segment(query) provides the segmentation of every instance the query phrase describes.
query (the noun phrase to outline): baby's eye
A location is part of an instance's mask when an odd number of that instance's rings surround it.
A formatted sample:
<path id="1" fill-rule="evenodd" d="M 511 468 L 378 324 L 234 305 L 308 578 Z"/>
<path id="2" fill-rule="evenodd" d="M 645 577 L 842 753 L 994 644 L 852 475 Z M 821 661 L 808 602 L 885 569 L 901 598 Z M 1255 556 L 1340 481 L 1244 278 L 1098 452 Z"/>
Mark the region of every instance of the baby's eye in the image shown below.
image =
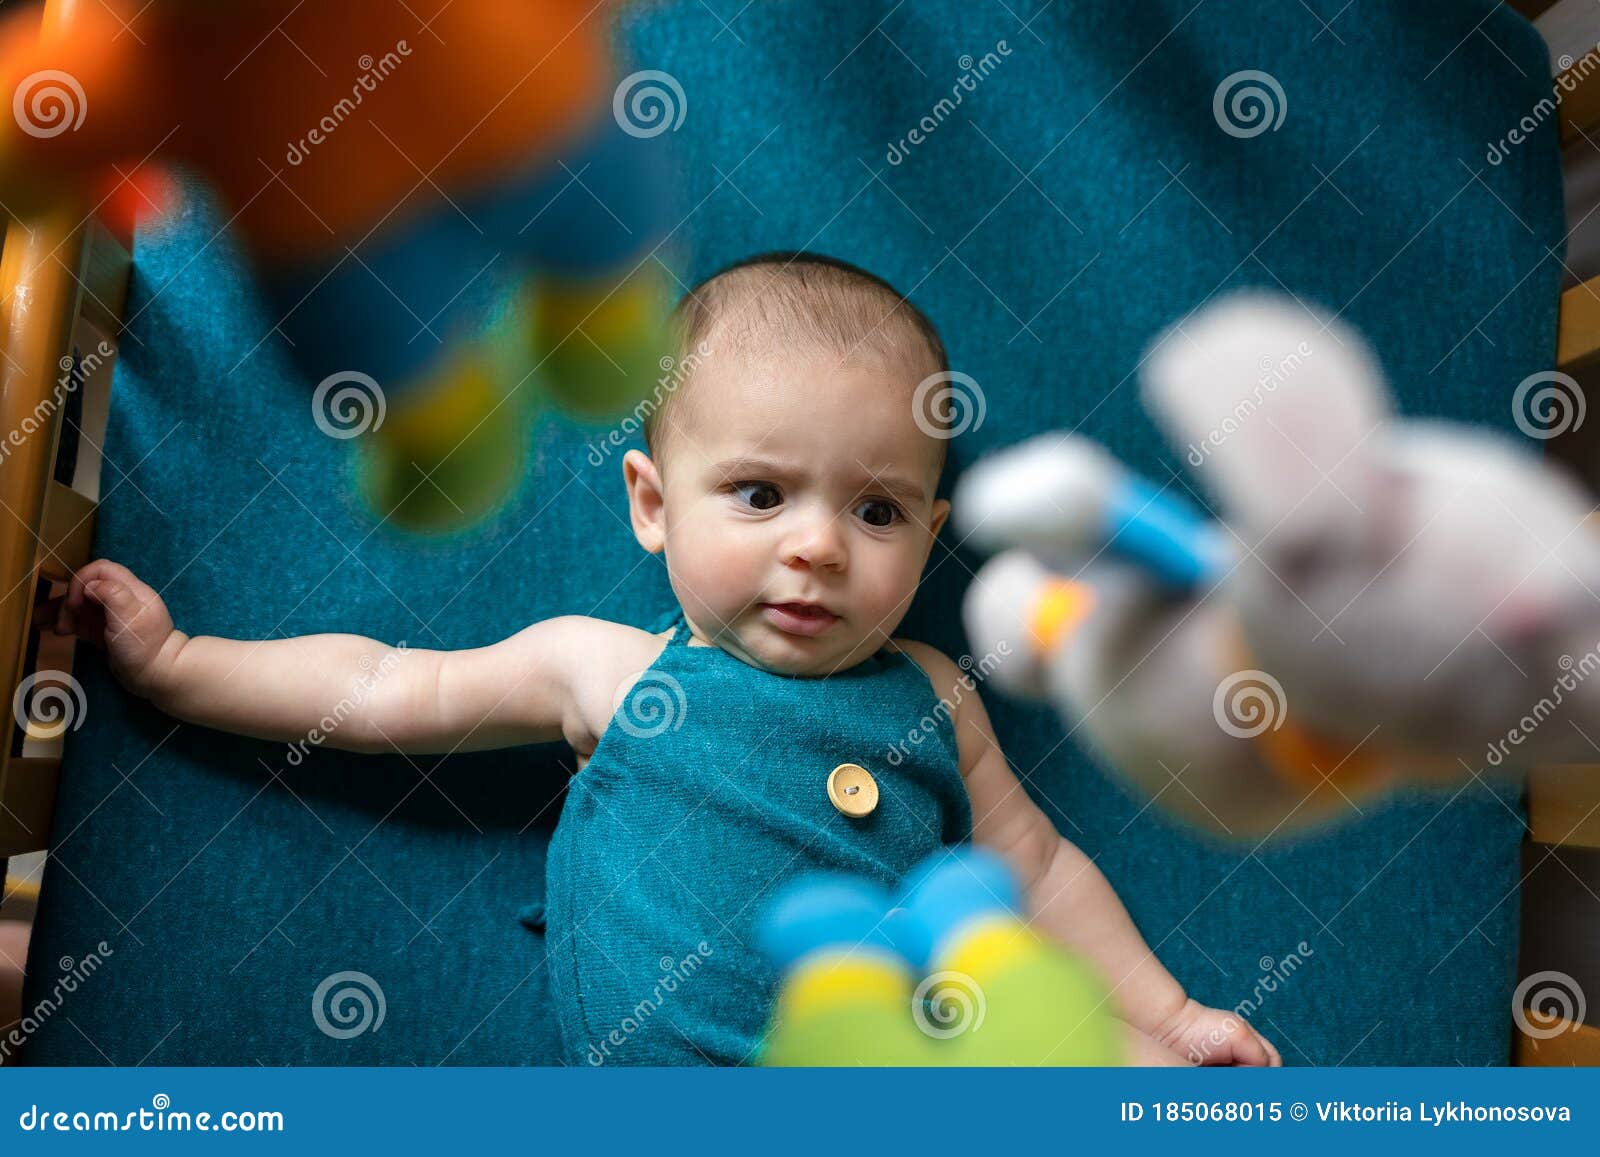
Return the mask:
<path id="1" fill-rule="evenodd" d="M 869 525 L 877 527 L 886 527 L 892 525 L 902 517 L 899 508 L 889 501 L 878 499 L 871 499 L 861 502 L 855 509 L 856 515 Z"/>
<path id="2" fill-rule="evenodd" d="M 775 485 L 765 482 L 743 482 L 734 485 L 733 490 L 745 504 L 757 510 L 771 510 L 782 503 L 782 495 Z"/>

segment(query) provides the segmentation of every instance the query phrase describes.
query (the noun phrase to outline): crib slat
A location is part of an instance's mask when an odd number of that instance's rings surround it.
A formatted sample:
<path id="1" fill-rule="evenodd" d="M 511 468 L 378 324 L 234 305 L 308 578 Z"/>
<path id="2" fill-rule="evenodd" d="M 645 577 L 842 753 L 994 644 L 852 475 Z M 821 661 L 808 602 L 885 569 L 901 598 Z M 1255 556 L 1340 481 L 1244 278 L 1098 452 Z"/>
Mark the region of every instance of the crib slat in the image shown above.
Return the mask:
<path id="1" fill-rule="evenodd" d="M 70 577 L 70 572 L 87 564 L 91 559 L 91 547 L 96 503 L 76 490 L 53 480 L 48 487 L 40 535 L 40 570 L 51 579 L 64 580 Z"/>
<path id="2" fill-rule="evenodd" d="M 1600 849 L 1600 764 L 1590 765 L 1567 765 L 1537 769 L 1529 778 L 1527 797 L 1529 838 L 1537 844 Z"/>
<path id="3" fill-rule="evenodd" d="M 1600 123 L 1600 69 L 1592 52 L 1558 75 L 1554 81 L 1556 94 L 1561 99 L 1559 120 L 1562 147 L 1569 147 L 1592 137 Z"/>
<path id="4" fill-rule="evenodd" d="M 1568 370 L 1580 367 L 1600 354 L 1600 276 L 1565 290 L 1560 299 L 1556 361 L 1558 366 Z"/>
<path id="5" fill-rule="evenodd" d="M 1600 1030 L 1586 1025 L 1574 1025 L 1570 1022 L 1562 1021 L 1551 1025 L 1556 1034 L 1546 1038 L 1535 1038 L 1519 1028 L 1514 1043 L 1514 1063 L 1521 1066 L 1566 1067 L 1572 1066 L 1600 1067 Z"/>
<path id="6" fill-rule="evenodd" d="M 1545 11 L 1554 6 L 1556 0 L 1509 0 L 1509 5 L 1530 21 L 1534 20 Z"/>
<path id="7" fill-rule="evenodd" d="M 46 848 L 59 781 L 60 759 L 55 757 L 13 757 L 6 762 L 4 806 L 0 811 L 0 859 Z"/>

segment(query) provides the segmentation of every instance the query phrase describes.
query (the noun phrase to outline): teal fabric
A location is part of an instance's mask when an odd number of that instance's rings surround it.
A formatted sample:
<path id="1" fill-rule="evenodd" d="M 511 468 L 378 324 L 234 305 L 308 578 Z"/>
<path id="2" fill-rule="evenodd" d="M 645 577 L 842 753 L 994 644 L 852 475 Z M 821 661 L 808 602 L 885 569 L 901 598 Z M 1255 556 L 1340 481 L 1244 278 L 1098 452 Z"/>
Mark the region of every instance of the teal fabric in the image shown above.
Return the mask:
<path id="1" fill-rule="evenodd" d="M 675 614 L 669 644 L 627 695 L 588 763 L 573 779 L 548 855 L 550 992 L 569 1064 L 685 1065 L 746 1063 L 757 1056 L 779 978 L 757 948 L 756 919 L 783 883 L 808 870 L 850 873 L 892 888 L 929 853 L 970 839 L 972 819 L 950 719 L 926 675 L 908 655 L 888 649 L 828 678 L 793 678 L 762 671 L 715 647 L 691 646 L 684 618 Z M 864 817 L 847 817 L 828 798 L 827 777 L 842 762 L 865 767 L 879 788 L 879 804 Z"/>
<path id="2" fill-rule="evenodd" d="M 625 19 L 632 67 L 670 72 L 685 92 L 681 278 L 759 249 L 808 246 L 861 263 L 903 287 L 942 326 L 955 364 L 982 383 L 987 414 L 952 446 L 952 476 L 982 454 L 1047 428 L 1080 428 L 1161 482 L 1185 469 L 1138 409 L 1134 370 L 1151 337 L 1215 292 L 1242 285 L 1286 286 L 1369 335 L 1408 414 L 1444 415 L 1511 430 L 1510 396 L 1523 376 L 1551 365 L 1563 223 L 1554 119 L 1494 167 L 1484 152 L 1549 92 L 1546 46 L 1504 4 L 1121 0 L 917 0 L 690 0 L 637 6 Z M 83 657 L 87 720 L 71 737 L 32 961 L 31 1002 L 47 996 L 59 962 L 107 941 L 116 956 L 31 1038 L 35 1063 L 552 1063 L 562 1056 L 546 984 L 546 942 L 515 917 L 545 893 L 545 849 L 572 762 L 558 747 L 409 760 L 318 751 L 293 767 L 282 748 L 178 725 L 118 689 L 97 654 Z M 98 545 L 160 587 L 185 630 L 251 637 L 342 630 L 423 646 L 478 646 L 551 614 L 578 613 L 646 624 L 672 604 L 659 558 L 641 554 L 627 529 L 618 455 L 598 431 L 548 419 L 530 433 L 535 459 L 524 489 L 500 517 L 460 539 L 417 543 L 373 522 L 352 496 L 348 445 L 321 436 L 233 250 L 226 215 L 203 203 L 139 242 L 130 334 L 117 380 Z M 1479 789 L 1372 805 L 1347 825 L 1257 849 L 1217 847 L 1178 829 L 1081 754 L 1049 711 L 988 696 L 1003 746 L 1027 789 L 1114 882 L 1149 941 L 1197 998 L 1229 1008 L 1251 997 L 1268 966 L 1304 944 L 1311 954 L 1251 1015 L 1293 1064 L 1504 1063 L 1517 942 L 1519 805 Z M 902 632 L 960 655 L 959 598 L 979 560 L 947 534 Z M 334 1040 L 315 1025 L 310 1000 L 323 979 L 344 970 L 368 973 L 386 993 L 386 1019 L 378 1030 Z M 1281 126 L 1248 139 L 1220 132 L 1212 98 L 1225 77 L 1250 68 L 1276 77 L 1288 102 Z M 1003 39 L 1011 51 L 899 165 L 885 154 L 958 85 L 964 53 L 980 59 Z"/>

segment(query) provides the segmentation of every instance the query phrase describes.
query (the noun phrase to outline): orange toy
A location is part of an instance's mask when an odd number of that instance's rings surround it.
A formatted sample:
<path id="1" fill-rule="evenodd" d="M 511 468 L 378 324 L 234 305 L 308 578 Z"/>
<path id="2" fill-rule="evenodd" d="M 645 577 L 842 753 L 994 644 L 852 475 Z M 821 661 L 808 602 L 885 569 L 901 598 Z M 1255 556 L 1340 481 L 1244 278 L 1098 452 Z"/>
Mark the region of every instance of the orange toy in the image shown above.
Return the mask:
<path id="1" fill-rule="evenodd" d="M 335 437 L 349 437 L 351 389 L 362 394 L 369 497 L 384 517 L 424 529 L 470 521 L 511 491 L 520 475 L 531 376 L 561 406 L 586 412 L 618 412 L 640 395 L 658 371 L 663 291 L 652 256 L 665 227 L 660 133 L 682 119 L 653 124 L 638 99 L 683 99 L 676 86 L 634 94 L 639 73 L 617 86 L 608 50 L 610 3 L 574 0 L 50 0 L 44 11 L 15 13 L 0 30 L 0 76 L 12 96 L 11 117 L 0 115 L 0 201 L 23 218 L 62 210 L 123 216 L 167 200 L 161 165 L 180 164 L 205 177 L 220 194 L 228 230 L 257 262 L 273 320 L 300 372 L 314 383 L 317 424 Z M 484 282 L 503 280 L 508 270 L 520 283 L 510 322 L 489 331 Z"/>

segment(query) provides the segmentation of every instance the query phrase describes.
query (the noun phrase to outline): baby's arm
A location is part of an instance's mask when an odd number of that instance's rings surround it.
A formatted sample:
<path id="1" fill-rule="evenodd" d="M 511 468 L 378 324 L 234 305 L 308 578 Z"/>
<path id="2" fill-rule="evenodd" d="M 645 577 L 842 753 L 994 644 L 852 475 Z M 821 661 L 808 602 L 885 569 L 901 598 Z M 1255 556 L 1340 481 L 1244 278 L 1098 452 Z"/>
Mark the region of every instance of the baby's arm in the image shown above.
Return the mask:
<path id="1" fill-rule="evenodd" d="M 471 750 L 563 739 L 575 724 L 574 674 L 579 656 L 605 654 L 588 635 L 616 625 L 572 617 L 539 622 L 493 646 L 454 652 L 393 647 L 354 635 L 324 634 L 256 642 L 188 635 L 175 629 L 160 595 L 119 564 L 99 559 L 77 573 L 57 612 L 56 631 L 79 634 L 106 649 L 111 670 L 127 688 L 178 718 L 218 729 L 285 742 L 302 741 L 315 730 L 325 745 L 353 751 L 428 753 Z"/>
<path id="2" fill-rule="evenodd" d="M 950 708 L 959 743 L 961 770 L 973 809 L 974 841 L 993 849 L 1010 863 L 1025 887 L 1031 923 L 1091 960 L 1111 984 L 1118 1014 L 1139 1032 L 1133 1042 L 1138 1063 L 1178 1063 L 1178 1055 L 1211 1063 L 1280 1064 L 1276 1050 L 1241 1019 L 1195 1003 L 1150 950 L 1108 880 L 1090 858 L 1063 836 L 1022 787 L 999 747 L 974 681 L 939 651 L 921 644 L 901 643 L 924 668 Z"/>

